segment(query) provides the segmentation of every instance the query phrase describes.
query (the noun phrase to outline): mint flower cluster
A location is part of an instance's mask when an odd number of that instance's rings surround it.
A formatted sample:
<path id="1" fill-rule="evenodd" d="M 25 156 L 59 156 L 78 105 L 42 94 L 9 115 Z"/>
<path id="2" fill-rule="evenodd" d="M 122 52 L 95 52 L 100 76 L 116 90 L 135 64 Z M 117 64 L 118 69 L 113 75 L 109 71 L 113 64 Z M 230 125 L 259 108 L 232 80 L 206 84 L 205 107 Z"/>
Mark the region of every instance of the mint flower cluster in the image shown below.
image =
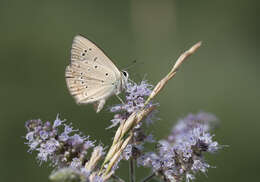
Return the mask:
<path id="1" fill-rule="evenodd" d="M 204 153 L 214 153 L 222 147 L 217 142 L 213 140 L 213 135 L 209 134 L 212 127 L 213 123 L 217 121 L 216 117 L 214 115 L 207 113 L 201 112 L 197 114 L 190 114 L 186 117 L 178 121 L 178 122 L 173 128 L 170 134 L 167 139 L 158 141 L 158 149 L 154 152 L 148 152 L 141 156 L 138 160 L 139 165 L 152 168 L 155 174 L 160 177 L 165 181 L 175 181 L 177 182 L 185 180 L 188 181 L 195 179 L 195 174 L 199 172 L 206 173 L 207 169 L 211 167 L 204 159 Z"/>
<path id="2" fill-rule="evenodd" d="M 88 163 L 89 159 L 87 157 L 88 152 L 91 148 L 94 151 L 91 153 L 96 153 L 98 159 L 104 154 L 103 147 L 100 145 L 95 147 L 94 141 L 91 141 L 88 137 L 81 134 L 70 125 L 66 124 L 65 120 L 61 120 L 58 115 L 53 123 L 48 121 L 44 122 L 39 119 L 27 121 L 25 125 L 27 130 L 27 133 L 25 137 L 27 141 L 26 143 L 29 147 L 29 152 L 37 151 L 37 158 L 40 164 L 44 162 L 49 162 L 58 172 L 54 173 L 49 177 L 55 181 L 74 181 L 82 182 L 84 181 L 101 182 L 104 180 L 91 170 L 96 166 Z"/>
<path id="3" fill-rule="evenodd" d="M 115 171 L 121 167 L 120 163 L 126 161 L 136 161 L 138 167 L 137 172 L 140 167 L 150 168 L 152 175 L 149 179 L 155 177 L 165 182 L 172 182 L 191 181 L 195 179 L 195 175 L 200 172 L 205 173 L 212 166 L 205 161 L 205 153 L 216 153 L 221 147 L 218 142 L 214 140 L 212 132 L 213 127 L 218 119 L 213 115 L 208 113 L 202 112 L 195 114 L 190 114 L 177 122 L 166 139 L 156 141 L 152 135 L 147 132 L 147 128 L 157 120 L 156 113 L 159 110 L 153 110 L 145 119 L 146 122 L 141 122 L 131 128 L 132 138 L 126 146 L 119 157 L 113 165 L 111 170 L 108 174 L 106 170 L 109 166 L 101 161 L 111 154 L 103 148 L 109 149 L 100 145 L 96 145 L 94 141 L 80 132 L 58 116 L 52 123 L 48 121 L 44 122 L 39 119 L 27 121 L 25 125 L 27 130 L 26 138 L 26 143 L 29 147 L 29 152 L 36 152 L 37 156 L 37 160 L 41 163 L 48 162 L 54 167 L 54 172 L 50 175 L 50 179 L 55 182 L 104 182 L 112 179 L 115 181 L 124 181 L 125 176 L 118 176 Z M 146 106 L 145 103 L 147 97 L 151 94 L 153 86 L 147 83 L 147 81 L 143 81 L 139 84 L 130 81 L 127 85 L 124 103 L 110 107 L 110 112 L 115 114 L 110 127 L 120 126 L 134 113 L 145 107 L 146 108 L 159 107 L 158 103 L 149 102 Z M 148 151 L 144 144 L 147 142 L 152 143 L 156 146 L 153 151 Z"/>
<path id="4" fill-rule="evenodd" d="M 57 116 L 57 117 L 53 123 L 49 122 L 43 122 L 39 119 L 35 120 L 30 120 L 26 122 L 27 133 L 26 137 L 27 143 L 29 147 L 29 152 L 34 150 L 38 152 L 37 158 L 41 163 L 44 162 L 50 161 L 53 166 L 62 167 L 66 167 L 68 166 L 78 168 L 83 167 L 84 162 L 86 162 L 86 156 L 89 149 L 94 147 L 94 142 L 88 139 L 90 138 L 76 133 L 74 133 L 78 130 L 74 130 L 71 125 L 68 125 Z"/>
<path id="5" fill-rule="evenodd" d="M 143 107 L 145 103 L 145 99 L 150 95 L 153 87 L 153 85 L 148 84 L 147 81 L 143 80 L 140 84 L 137 84 L 133 82 L 128 82 L 126 86 L 126 92 L 125 90 L 126 95 L 125 99 L 125 103 L 115 105 L 115 106 L 110 107 L 110 112 L 115 113 L 114 118 L 111 120 L 112 124 L 108 127 L 110 128 L 114 127 L 120 123 L 124 121 L 134 112 L 139 110 Z M 150 103 L 145 107 L 150 107 L 155 104 Z M 148 119 L 147 122 L 149 122 Z"/>

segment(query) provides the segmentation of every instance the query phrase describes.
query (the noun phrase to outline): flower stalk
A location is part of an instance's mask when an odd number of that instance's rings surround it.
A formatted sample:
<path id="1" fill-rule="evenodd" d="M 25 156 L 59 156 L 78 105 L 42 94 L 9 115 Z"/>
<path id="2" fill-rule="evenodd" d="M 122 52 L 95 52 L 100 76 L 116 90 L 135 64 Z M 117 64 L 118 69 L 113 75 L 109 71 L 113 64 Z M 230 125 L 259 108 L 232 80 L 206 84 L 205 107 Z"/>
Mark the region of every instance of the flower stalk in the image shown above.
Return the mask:
<path id="1" fill-rule="evenodd" d="M 145 108 L 153 98 L 160 93 L 160 92 L 171 78 L 173 78 L 184 61 L 191 55 L 201 46 L 201 42 L 198 42 L 189 49 L 186 51 L 179 57 L 169 73 L 161 80 L 160 80 L 152 91 L 148 98 L 145 102 L 143 108 L 138 111 L 133 112 L 125 121 L 121 123 L 121 124 L 117 130 L 111 147 L 108 153 L 109 155 L 106 156 L 104 161 L 100 170 L 101 173 L 102 171 L 104 166 L 108 163 L 108 167 L 106 169 L 105 174 L 109 173 L 115 163 L 116 160 L 118 159 L 130 140 L 132 139 L 133 135 L 129 135 L 124 141 L 123 137 L 127 135 L 131 129 L 144 119 L 151 111 L 155 109 L 154 106 L 149 108 Z M 122 142 L 126 145 L 122 145 L 120 146 L 122 147 L 118 148 Z"/>

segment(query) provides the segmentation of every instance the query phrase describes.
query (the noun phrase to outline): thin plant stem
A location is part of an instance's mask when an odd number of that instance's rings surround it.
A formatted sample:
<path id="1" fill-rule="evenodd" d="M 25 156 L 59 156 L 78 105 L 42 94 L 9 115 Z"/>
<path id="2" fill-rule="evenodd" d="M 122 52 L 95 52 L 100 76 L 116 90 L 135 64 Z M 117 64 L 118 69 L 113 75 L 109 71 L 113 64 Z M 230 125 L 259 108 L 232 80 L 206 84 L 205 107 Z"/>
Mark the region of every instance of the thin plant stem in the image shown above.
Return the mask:
<path id="1" fill-rule="evenodd" d="M 135 182 L 136 181 L 135 178 L 135 160 L 131 157 L 130 156 L 129 163 L 129 176 L 130 182 Z"/>
<path id="2" fill-rule="evenodd" d="M 123 179 L 118 176 L 114 175 L 110 176 L 117 182 L 125 182 Z"/>
<path id="3" fill-rule="evenodd" d="M 152 174 L 143 179 L 142 182 L 147 182 L 153 178 L 154 176 L 155 178 L 155 173 L 152 173 Z"/>
<path id="4" fill-rule="evenodd" d="M 143 120 L 142 119 L 150 113 L 150 112 L 155 109 L 153 107 L 149 108 L 145 108 L 146 105 L 156 96 L 160 93 L 160 92 L 165 86 L 169 80 L 173 78 L 184 61 L 191 55 L 201 46 L 201 42 L 198 42 L 189 49 L 180 55 L 176 62 L 169 73 L 162 79 L 157 84 L 148 98 L 145 103 L 143 108 L 141 109 L 137 112 L 132 113 L 119 127 L 116 132 L 112 145 L 109 150 L 108 154 L 106 156 L 100 169 L 99 174 L 103 173 L 103 177 L 105 177 L 109 174 L 110 174 L 112 168 L 116 163 L 116 162 L 127 145 L 130 141 L 132 139 L 133 135 L 130 134 L 128 137 L 124 138 L 135 125 L 136 125 Z M 105 164 L 108 164 L 108 167 L 103 171 Z"/>

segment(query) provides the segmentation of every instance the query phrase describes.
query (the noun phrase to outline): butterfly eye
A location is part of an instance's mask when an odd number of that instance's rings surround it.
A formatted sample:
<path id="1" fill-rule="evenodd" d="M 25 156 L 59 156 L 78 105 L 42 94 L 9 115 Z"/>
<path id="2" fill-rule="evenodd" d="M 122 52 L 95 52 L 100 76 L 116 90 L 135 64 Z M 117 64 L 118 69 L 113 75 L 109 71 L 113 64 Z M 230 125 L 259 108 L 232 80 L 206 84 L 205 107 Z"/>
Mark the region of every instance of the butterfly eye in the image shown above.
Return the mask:
<path id="1" fill-rule="evenodd" d="M 123 75 L 126 77 L 128 77 L 128 73 L 126 71 L 122 71 Z"/>

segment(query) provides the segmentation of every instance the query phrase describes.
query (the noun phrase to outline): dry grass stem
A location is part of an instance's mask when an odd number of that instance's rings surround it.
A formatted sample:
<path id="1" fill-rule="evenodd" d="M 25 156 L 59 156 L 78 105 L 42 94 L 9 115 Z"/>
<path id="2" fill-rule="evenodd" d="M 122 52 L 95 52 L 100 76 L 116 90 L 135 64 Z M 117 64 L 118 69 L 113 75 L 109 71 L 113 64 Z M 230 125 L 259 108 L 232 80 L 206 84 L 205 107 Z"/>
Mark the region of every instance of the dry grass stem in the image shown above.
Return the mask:
<path id="1" fill-rule="evenodd" d="M 89 161 L 85 164 L 85 169 L 86 167 L 87 171 L 92 171 L 94 169 L 101 158 L 102 157 L 103 149 L 102 147 L 95 147 L 91 155 L 91 157 Z"/>
<path id="2" fill-rule="evenodd" d="M 184 61 L 191 55 L 195 52 L 196 52 L 199 47 L 201 46 L 201 42 L 199 42 L 194 45 L 188 50 L 183 53 L 177 60 L 172 69 L 161 81 L 159 81 L 153 90 L 146 102 L 147 105 L 150 101 L 152 99 L 160 92 L 169 80 L 175 76 L 179 68 Z"/>
<path id="3" fill-rule="evenodd" d="M 116 152 L 115 153 L 114 155 L 109 162 L 105 172 L 103 176 L 105 176 L 110 173 L 112 168 L 113 168 L 114 164 L 116 164 L 120 156 L 127 145 L 132 138 L 133 135 L 129 135 L 127 139 L 126 138 L 122 145 L 120 149 Z"/>
<path id="4" fill-rule="evenodd" d="M 145 106 L 137 112 L 133 112 L 125 121 L 120 124 L 119 128 L 118 128 L 114 137 L 113 143 L 106 157 L 100 170 L 100 174 L 101 172 L 102 174 L 103 168 L 106 164 L 108 164 L 103 176 L 111 173 L 111 170 L 118 160 L 125 148 L 131 140 L 133 136 L 131 129 L 137 125 L 140 122 L 151 112 L 155 109 L 155 106 L 153 106 L 148 108 L 144 107 L 160 92 L 170 79 L 174 77 L 182 63 L 191 55 L 201 46 L 201 42 L 198 42 L 189 49 L 182 54 L 179 57 L 169 73 L 160 81 L 157 84 L 148 98 L 145 103 Z M 128 134 L 130 135 L 125 139 L 123 138 Z"/>

